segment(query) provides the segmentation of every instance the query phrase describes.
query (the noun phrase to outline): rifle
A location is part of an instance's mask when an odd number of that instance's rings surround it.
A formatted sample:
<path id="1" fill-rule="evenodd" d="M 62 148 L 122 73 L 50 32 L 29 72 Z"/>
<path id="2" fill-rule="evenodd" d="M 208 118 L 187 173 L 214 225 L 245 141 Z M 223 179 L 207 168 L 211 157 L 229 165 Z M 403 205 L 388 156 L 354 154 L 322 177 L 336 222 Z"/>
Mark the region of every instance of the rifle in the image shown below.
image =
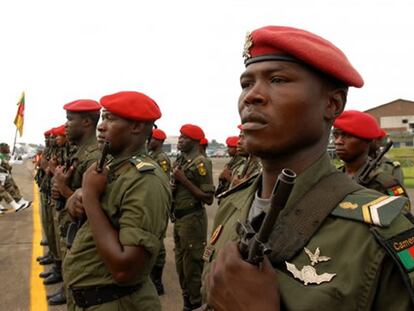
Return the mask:
<path id="1" fill-rule="evenodd" d="M 278 178 L 272 192 L 270 209 L 266 214 L 262 223 L 257 233 L 254 229 L 251 222 L 247 220 L 243 222 L 239 221 L 236 228 L 239 235 L 240 236 L 239 249 L 243 259 L 252 264 L 258 266 L 263 262 L 264 256 L 270 254 L 272 251 L 271 247 L 267 244 L 279 214 L 286 204 L 293 188 L 296 177 L 296 173 L 289 169 L 283 169 Z"/>
<path id="2" fill-rule="evenodd" d="M 369 183 L 370 181 L 369 176 L 374 169 L 376 168 L 383 157 L 390 149 L 392 147 L 393 143 L 392 141 L 389 141 L 383 149 L 376 157 L 375 159 L 366 162 L 360 172 L 355 178 L 356 182 L 361 185 L 365 185 Z"/>
<path id="3" fill-rule="evenodd" d="M 215 195 L 216 197 L 221 193 L 226 190 L 227 186 L 229 183 L 227 180 L 223 179 L 219 179 L 219 183 L 215 192 Z M 230 161 L 226 164 L 225 169 L 227 169 L 231 168 L 234 164 L 236 160 L 237 156 L 235 154 Z"/>
<path id="4" fill-rule="evenodd" d="M 70 150 L 70 146 L 68 142 L 66 142 L 64 150 L 62 147 L 60 150 L 59 159 L 58 163 L 60 164 L 58 165 L 64 165 L 64 172 L 66 172 L 70 167 L 73 164 L 69 156 Z M 60 196 L 56 201 L 55 207 L 57 211 L 60 211 L 64 209 L 66 203 L 66 199 L 64 197 Z M 65 152 L 66 154 L 66 162 L 65 159 Z"/>
<path id="5" fill-rule="evenodd" d="M 86 221 L 86 217 L 81 217 L 75 221 L 70 223 L 67 230 L 66 242 L 68 250 L 72 245 L 78 231 L 84 223 Z M 106 162 L 106 158 L 109 152 L 110 144 L 109 142 L 105 142 L 104 145 L 101 156 L 100 160 L 99 160 L 96 168 L 96 172 L 101 173 L 103 172 L 104 166 Z"/>

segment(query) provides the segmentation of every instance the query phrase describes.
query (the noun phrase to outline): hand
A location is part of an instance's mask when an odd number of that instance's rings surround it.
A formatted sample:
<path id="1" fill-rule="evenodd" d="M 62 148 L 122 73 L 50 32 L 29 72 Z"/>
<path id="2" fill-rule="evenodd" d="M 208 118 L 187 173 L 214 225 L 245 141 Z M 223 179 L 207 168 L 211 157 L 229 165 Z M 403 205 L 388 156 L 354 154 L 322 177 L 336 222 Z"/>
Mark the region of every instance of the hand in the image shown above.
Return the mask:
<path id="1" fill-rule="evenodd" d="M 74 170 L 74 166 L 68 167 L 70 168 L 65 171 L 65 166 L 60 165 L 55 168 L 54 175 L 54 182 L 55 186 L 60 193 L 63 194 L 65 188 L 68 186 L 69 182 Z"/>
<path id="2" fill-rule="evenodd" d="M 82 188 L 78 188 L 67 200 L 66 203 L 66 207 L 69 213 L 74 219 L 78 219 L 82 218 L 85 213 L 85 210 L 83 205 L 82 192 Z"/>
<path id="3" fill-rule="evenodd" d="M 83 176 L 82 185 L 83 193 L 89 197 L 87 198 L 91 198 L 99 200 L 101 196 L 105 191 L 107 183 L 108 170 L 105 166 L 101 173 L 96 172 L 97 163 L 93 163 L 85 172 Z"/>
<path id="4" fill-rule="evenodd" d="M 52 157 L 54 158 L 50 159 L 48 167 L 49 169 L 49 173 L 52 175 L 56 174 L 55 173 L 56 168 L 58 165 L 56 157 Z"/>
<path id="5" fill-rule="evenodd" d="M 173 169 L 173 175 L 176 180 L 180 182 L 183 182 L 186 178 L 185 173 L 179 168 L 177 167 Z"/>
<path id="6" fill-rule="evenodd" d="M 211 266 L 211 270 L 206 285 L 207 289 L 208 303 L 215 311 L 228 311 L 235 310 L 242 311 L 247 310 L 278 311 L 280 308 L 280 300 L 277 282 L 277 275 L 266 256 L 261 268 L 250 264 L 243 260 L 238 250 L 237 243 L 233 242 L 229 242 L 219 253 L 217 257 Z"/>
<path id="7" fill-rule="evenodd" d="M 230 169 L 226 168 L 221 172 L 221 173 L 219 177 L 220 180 L 231 181 L 231 179 L 232 171 Z"/>
<path id="8" fill-rule="evenodd" d="M 52 199 L 57 200 L 61 197 L 61 194 L 56 186 L 56 183 L 54 181 L 54 177 L 52 181 L 53 182 L 52 184 L 51 191 L 51 195 Z"/>

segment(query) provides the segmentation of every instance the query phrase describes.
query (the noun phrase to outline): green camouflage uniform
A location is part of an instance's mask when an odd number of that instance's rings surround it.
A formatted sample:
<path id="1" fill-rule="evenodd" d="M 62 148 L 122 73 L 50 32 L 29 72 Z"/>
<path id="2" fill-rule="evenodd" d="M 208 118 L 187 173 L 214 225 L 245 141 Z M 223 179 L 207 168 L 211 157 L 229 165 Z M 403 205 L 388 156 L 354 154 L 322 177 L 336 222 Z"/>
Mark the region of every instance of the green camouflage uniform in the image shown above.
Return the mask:
<path id="1" fill-rule="evenodd" d="M 1 153 L 0 154 L 0 173 L 7 173 L 8 175 L 5 180 L 3 187 L 11 196 L 16 202 L 23 198 L 18 187 L 13 178 L 11 173 L 12 167 L 9 162 L 10 158 L 9 154 Z M 5 202 L 9 203 L 11 202 L 7 202 L 7 198 Z"/>
<path id="2" fill-rule="evenodd" d="M 176 217 L 176 221 L 174 225 L 174 234 L 176 267 L 184 297 L 187 297 L 192 304 L 195 305 L 201 302 L 200 288 L 201 286 L 201 275 L 203 267 L 202 253 L 206 242 L 207 228 L 207 219 L 204 204 L 191 193 L 190 190 L 180 183 L 177 183 L 174 193 L 174 213 Z M 204 192 L 214 193 L 214 186 L 212 178 L 212 171 L 205 157 L 199 153 L 191 157 L 183 155 L 181 168 L 188 179 L 196 186 Z"/>
<path id="3" fill-rule="evenodd" d="M 149 278 L 149 274 L 155 262 L 160 246 L 160 239 L 164 236 L 168 219 L 168 209 L 171 203 L 171 193 L 168 180 L 163 172 L 149 157 L 142 155 L 129 158 L 114 159 L 109 165 L 110 169 L 107 188 L 101 200 L 101 206 L 114 228 L 118 229 L 120 243 L 125 246 L 143 246 L 150 256 L 145 266 L 130 284 L 122 284 L 125 286 L 140 285 L 139 289 L 131 294 L 122 297 L 116 300 L 87 308 L 89 310 L 161 310 L 160 302 L 154 287 Z M 87 220 L 79 230 L 71 248 L 67 253 L 64 259 L 64 278 L 70 288 L 97 287 L 116 283 L 114 279 L 104 263 L 96 247 L 90 227 Z M 68 294 L 68 310 L 87 310 L 75 306 L 73 298 L 69 289 Z"/>
<path id="4" fill-rule="evenodd" d="M 407 203 L 406 197 L 388 197 L 350 182 L 352 186 L 357 188 L 341 199 L 332 201 L 333 209 L 323 221 L 312 223 L 316 230 L 309 238 L 302 241 L 301 222 L 322 205 L 326 205 L 329 196 L 334 192 L 340 192 L 342 184 L 336 180 L 335 169 L 330 163 L 329 156 L 325 155 L 297 177 L 292 193 L 285 207 L 280 214 L 269 242 L 273 251 L 270 256 L 271 261 L 277 272 L 277 280 L 281 301 L 281 310 L 396 310 L 413 310 L 408 293 L 413 291 L 404 286 L 403 277 L 412 285 L 414 281 L 413 269 L 414 261 L 407 258 L 405 265 L 397 258 L 414 245 L 414 225 L 401 211 Z M 213 228 L 224 226 L 220 230 L 213 230 L 217 238 L 211 240 L 208 247 L 213 253 L 210 259 L 214 259 L 218 251 L 230 240 L 235 241 L 239 239 L 235 229 L 237 220 L 247 219 L 252 202 L 260 184 L 260 178 L 252 179 L 230 192 L 223 198 L 215 219 Z M 320 276 L 325 273 L 331 274 L 326 282 L 305 284 L 313 274 L 300 273 L 316 269 L 316 274 Z M 305 194 L 316 190 L 323 195 L 309 199 Z M 289 253 L 289 248 L 298 242 L 300 246 L 296 252 Z M 209 273 L 210 264 L 206 264 L 203 275 L 205 281 Z M 322 260 L 311 263 L 311 257 L 308 252 L 322 257 L 314 256 Z M 335 178 L 327 183 L 322 179 L 331 175 Z M 393 253 L 391 258 L 386 252 Z M 399 268 L 405 272 L 400 274 Z M 322 256 L 330 257 L 323 260 Z M 396 260 L 394 264 L 392 257 Z"/>

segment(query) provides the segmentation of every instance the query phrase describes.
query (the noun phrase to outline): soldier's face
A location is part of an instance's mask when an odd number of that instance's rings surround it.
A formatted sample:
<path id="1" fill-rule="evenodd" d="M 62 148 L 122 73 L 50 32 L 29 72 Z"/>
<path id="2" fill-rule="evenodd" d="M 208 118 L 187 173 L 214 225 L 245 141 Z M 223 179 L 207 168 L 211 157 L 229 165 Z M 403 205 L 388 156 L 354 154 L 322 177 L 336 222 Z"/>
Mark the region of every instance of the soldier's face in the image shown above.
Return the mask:
<path id="1" fill-rule="evenodd" d="M 178 139 L 177 148 L 178 150 L 187 153 L 185 152 L 189 152 L 193 149 L 195 142 L 195 141 L 188 137 L 182 134 L 181 134 Z"/>
<path id="2" fill-rule="evenodd" d="M 338 129 L 334 129 L 333 135 L 335 140 L 335 147 L 337 156 L 343 161 L 347 163 L 350 163 L 362 157 L 367 157 L 369 149 L 369 141 L 361 139 L 357 137 L 351 135 Z"/>
<path id="3" fill-rule="evenodd" d="M 57 135 L 55 141 L 56 139 L 56 143 L 58 146 L 62 146 L 65 145 L 66 141 L 66 137 L 61 135 Z"/>
<path id="4" fill-rule="evenodd" d="M 110 148 L 109 153 L 113 155 L 119 154 L 126 148 L 130 145 L 131 135 L 131 121 L 125 119 L 109 112 L 109 111 L 103 109 L 101 123 L 99 123 L 97 127 L 98 133 L 97 139 L 99 145 L 103 145 L 106 141 L 110 142 Z"/>
<path id="5" fill-rule="evenodd" d="M 83 133 L 82 119 L 80 115 L 79 114 L 67 111 L 66 115 L 67 119 L 67 120 L 65 124 L 65 128 L 68 140 L 73 142 L 77 142 L 82 135 Z"/>
<path id="6" fill-rule="evenodd" d="M 153 138 L 151 138 L 149 143 L 148 144 L 148 150 L 151 151 L 155 150 L 160 146 L 161 146 L 163 142 L 157 139 Z"/>
<path id="7" fill-rule="evenodd" d="M 270 157 L 298 152 L 302 149 L 315 144 L 320 141 L 327 127 L 324 117 L 324 100 L 326 100 L 326 91 L 320 78 L 309 70 L 296 63 L 284 61 L 265 61 L 249 65 L 241 76 L 240 81 L 242 90 L 239 99 L 238 107 L 243 126 L 243 130 L 245 137 L 245 146 L 248 152 L 263 158 Z"/>
<path id="8" fill-rule="evenodd" d="M 242 132 L 239 136 L 239 141 L 238 139 L 236 150 L 237 150 L 237 154 L 244 157 L 246 157 L 250 154 L 246 151 L 245 142 L 245 137 L 243 133 Z"/>
<path id="9" fill-rule="evenodd" d="M 227 151 L 229 155 L 229 156 L 233 157 L 232 156 L 236 155 L 237 151 L 236 147 L 228 147 Z"/>

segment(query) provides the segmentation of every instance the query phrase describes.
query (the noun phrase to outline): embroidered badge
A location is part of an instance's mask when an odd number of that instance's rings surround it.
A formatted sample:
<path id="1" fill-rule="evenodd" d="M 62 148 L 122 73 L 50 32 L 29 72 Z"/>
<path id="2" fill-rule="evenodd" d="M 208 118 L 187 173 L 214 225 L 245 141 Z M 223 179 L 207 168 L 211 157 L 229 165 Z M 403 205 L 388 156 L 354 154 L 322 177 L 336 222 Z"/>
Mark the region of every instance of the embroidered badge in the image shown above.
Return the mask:
<path id="1" fill-rule="evenodd" d="M 166 160 L 164 160 L 160 162 L 160 165 L 164 172 L 167 172 L 168 170 L 168 164 Z"/>
<path id="2" fill-rule="evenodd" d="M 250 49 L 252 47 L 253 43 L 252 36 L 250 32 L 247 32 L 246 34 L 244 46 L 243 55 L 242 55 L 245 60 L 251 58 Z"/>
<path id="3" fill-rule="evenodd" d="M 313 266 L 324 261 L 328 261 L 332 258 L 325 256 L 320 256 L 320 252 L 319 247 L 315 250 L 315 254 L 305 247 L 304 250 L 308 256 L 311 262 L 311 265 L 304 265 L 300 271 L 295 265 L 285 261 L 286 265 L 288 271 L 291 272 L 294 277 L 304 282 L 305 287 L 309 284 L 320 284 L 324 282 L 331 282 L 332 278 L 336 276 L 336 273 L 328 273 L 318 274 L 316 270 Z"/>
<path id="4" fill-rule="evenodd" d="M 388 194 L 391 196 L 399 196 L 404 194 L 405 192 L 403 188 L 399 186 L 395 186 L 393 187 L 392 187 L 388 189 L 387 190 Z"/>
<path id="5" fill-rule="evenodd" d="M 198 171 L 201 176 L 205 176 L 207 173 L 206 166 L 205 168 L 204 162 L 203 164 L 202 162 L 198 164 L 197 167 Z"/>
<path id="6" fill-rule="evenodd" d="M 358 208 L 358 204 L 349 202 L 343 202 L 339 204 L 340 207 L 344 209 L 354 209 Z"/>
<path id="7" fill-rule="evenodd" d="M 212 245 L 214 245 L 217 241 L 224 227 L 222 226 L 224 225 L 218 225 L 216 229 L 214 231 L 210 239 L 209 243 Z"/>
<path id="8" fill-rule="evenodd" d="M 396 257 L 401 263 L 407 272 L 410 272 L 414 270 L 414 230 L 409 230 L 401 234 L 392 238 L 387 242 L 392 252 L 396 254 Z"/>

